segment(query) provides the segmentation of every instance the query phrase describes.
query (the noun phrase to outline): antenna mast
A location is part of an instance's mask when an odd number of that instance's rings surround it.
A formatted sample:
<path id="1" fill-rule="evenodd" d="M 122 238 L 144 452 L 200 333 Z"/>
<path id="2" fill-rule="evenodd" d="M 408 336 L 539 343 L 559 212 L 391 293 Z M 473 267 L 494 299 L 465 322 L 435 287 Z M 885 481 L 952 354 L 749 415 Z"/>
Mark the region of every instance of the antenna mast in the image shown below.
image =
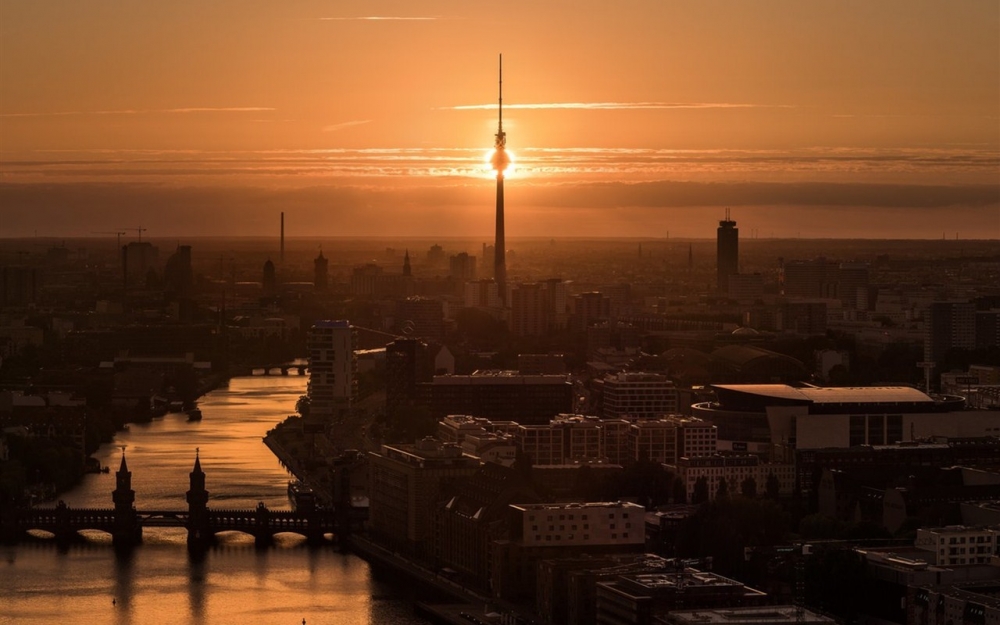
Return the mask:
<path id="1" fill-rule="evenodd" d="M 499 57 L 499 74 L 498 97 L 498 109 L 499 113 L 498 120 L 498 131 L 496 137 L 495 148 L 500 149 L 505 148 L 506 138 L 502 126 L 502 53 Z"/>

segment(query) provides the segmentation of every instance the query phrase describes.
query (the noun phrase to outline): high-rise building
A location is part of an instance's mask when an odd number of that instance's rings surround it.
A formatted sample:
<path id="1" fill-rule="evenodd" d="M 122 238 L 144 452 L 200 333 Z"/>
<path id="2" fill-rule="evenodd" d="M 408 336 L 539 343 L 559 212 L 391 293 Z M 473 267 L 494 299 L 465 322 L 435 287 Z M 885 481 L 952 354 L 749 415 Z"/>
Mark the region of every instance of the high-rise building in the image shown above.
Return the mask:
<path id="1" fill-rule="evenodd" d="M 164 267 L 163 285 L 166 292 L 179 297 L 185 297 L 190 296 L 194 280 L 192 265 L 192 247 L 187 245 L 179 245 L 174 253 L 168 259 Z"/>
<path id="2" fill-rule="evenodd" d="M 318 290 L 325 290 L 328 285 L 328 261 L 324 256 L 321 249 L 318 257 L 314 261 L 314 287 Z"/>
<path id="3" fill-rule="evenodd" d="M 418 337 L 440 338 L 444 333 L 444 315 L 442 300 L 418 296 L 413 296 L 397 302 L 397 324 L 407 334 Z"/>
<path id="4" fill-rule="evenodd" d="M 310 329 L 307 336 L 307 347 L 309 354 L 310 379 L 308 383 L 309 411 L 309 421 L 311 425 L 318 426 L 345 415 L 350 411 L 356 388 L 356 361 L 353 349 L 355 343 L 354 330 L 347 320 L 325 320 L 316 322 Z"/>
<path id="5" fill-rule="evenodd" d="M 449 262 L 449 276 L 459 282 L 464 282 L 476 279 L 476 257 L 464 252 L 450 257 Z"/>
<path id="6" fill-rule="evenodd" d="M 14 266 L 0 267 L 0 306 L 23 306 L 36 301 L 38 286 L 38 272 L 34 267 Z"/>
<path id="7" fill-rule="evenodd" d="M 159 249 L 148 242 L 133 241 L 122 247 L 124 276 L 127 284 L 133 286 L 145 280 L 149 271 L 159 269 Z"/>
<path id="8" fill-rule="evenodd" d="M 263 266 L 262 284 L 263 290 L 265 295 L 273 295 L 277 289 L 276 272 L 274 264 L 269 258 Z"/>
<path id="9" fill-rule="evenodd" d="M 717 288 L 719 293 L 728 294 L 729 275 L 739 274 L 738 261 L 738 229 L 735 221 L 730 219 L 730 213 L 727 207 L 725 219 L 720 221 L 717 231 Z"/>
<path id="10" fill-rule="evenodd" d="M 868 263 L 841 263 L 838 268 L 837 275 L 837 296 L 846 308 L 857 309 L 867 309 L 868 305 L 867 298 L 870 277 Z"/>
<path id="11" fill-rule="evenodd" d="M 837 296 L 838 267 L 836 263 L 828 261 L 824 256 L 809 260 L 791 260 L 781 263 L 780 275 L 781 293 L 789 297 L 826 298 L 833 298 Z"/>
<path id="12" fill-rule="evenodd" d="M 1000 309 L 993 309 L 989 310 L 983 310 L 975 312 L 975 327 L 976 349 L 987 349 L 991 347 L 1000 345 Z"/>
<path id="13" fill-rule="evenodd" d="M 590 326 L 600 321 L 607 320 L 611 314 L 611 300 L 599 291 L 576 294 L 571 299 L 573 311 L 573 326 L 576 331 L 585 331 Z"/>
<path id="14" fill-rule="evenodd" d="M 511 319 L 510 328 L 512 336 L 520 337 L 529 336 L 540 336 L 546 333 L 548 326 L 548 318 L 544 294 L 543 285 L 536 283 L 523 283 L 515 286 L 511 291 Z"/>
<path id="15" fill-rule="evenodd" d="M 502 304 L 497 283 L 491 279 L 485 279 L 466 282 L 464 290 L 464 305 L 468 308 L 500 308 Z"/>
<path id="16" fill-rule="evenodd" d="M 416 397 L 416 383 L 432 381 L 434 371 L 433 357 L 427 344 L 417 339 L 408 338 L 395 340 L 386 346 L 386 417 L 390 422 L 403 416 L 405 409 L 413 404 Z"/>
<path id="17" fill-rule="evenodd" d="M 505 251 L 504 212 L 504 172 L 510 163 L 510 159 L 505 150 L 506 142 L 506 136 L 502 126 L 502 55 L 500 61 L 500 71 L 498 109 L 498 131 L 495 136 L 495 148 L 492 157 L 492 165 L 496 173 L 497 186 L 496 195 L 496 216 L 494 278 L 498 285 L 499 294 L 502 302 L 506 304 L 506 274 Z"/>
<path id="18" fill-rule="evenodd" d="M 974 302 L 954 301 L 932 302 L 927 310 L 925 325 L 924 359 L 930 362 L 940 363 L 947 351 L 954 348 L 976 349 L 976 311 Z"/>

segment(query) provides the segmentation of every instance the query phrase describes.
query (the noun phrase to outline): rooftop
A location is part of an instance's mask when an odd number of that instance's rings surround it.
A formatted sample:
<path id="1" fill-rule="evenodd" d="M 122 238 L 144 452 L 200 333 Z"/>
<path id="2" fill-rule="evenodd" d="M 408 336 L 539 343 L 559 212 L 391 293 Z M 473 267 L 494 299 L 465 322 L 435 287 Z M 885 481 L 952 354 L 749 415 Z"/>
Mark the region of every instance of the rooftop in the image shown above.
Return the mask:
<path id="1" fill-rule="evenodd" d="M 737 385 L 711 385 L 717 389 L 805 403 L 927 403 L 931 404 L 935 401 L 925 393 L 915 388 L 904 386 L 848 387 L 795 387 L 783 384 L 751 384 Z"/>

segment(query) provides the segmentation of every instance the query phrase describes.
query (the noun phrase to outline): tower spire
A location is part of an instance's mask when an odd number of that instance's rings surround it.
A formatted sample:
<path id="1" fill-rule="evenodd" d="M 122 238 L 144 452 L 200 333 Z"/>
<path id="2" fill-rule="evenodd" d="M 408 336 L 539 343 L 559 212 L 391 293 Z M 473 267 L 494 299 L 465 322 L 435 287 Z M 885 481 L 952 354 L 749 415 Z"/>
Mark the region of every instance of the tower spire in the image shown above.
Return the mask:
<path id="1" fill-rule="evenodd" d="M 492 161 L 492 165 L 496 172 L 497 185 L 496 198 L 496 224 L 494 252 L 495 256 L 494 277 L 497 284 L 500 301 L 506 304 L 506 276 L 505 253 L 504 212 L 504 192 L 503 188 L 504 172 L 510 161 L 505 151 L 506 141 L 506 136 L 502 126 L 502 53 L 499 57 L 498 104 L 498 129 L 495 139 L 495 148 Z"/>

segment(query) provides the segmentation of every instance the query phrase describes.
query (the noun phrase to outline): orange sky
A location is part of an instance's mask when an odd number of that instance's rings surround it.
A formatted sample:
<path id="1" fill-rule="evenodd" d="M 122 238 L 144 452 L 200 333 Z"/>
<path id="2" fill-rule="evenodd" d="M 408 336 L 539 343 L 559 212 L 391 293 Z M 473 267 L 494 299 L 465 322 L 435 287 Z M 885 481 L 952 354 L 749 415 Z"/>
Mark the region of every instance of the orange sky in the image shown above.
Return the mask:
<path id="1" fill-rule="evenodd" d="M 952 209 L 980 224 L 984 236 L 1000 237 L 1000 8 L 996 1 L 674 1 L 340 2 L 222 0 L 165 2 L 0 0 L 0 236 L 24 235 L 38 229 L 62 236 L 119 227 L 121 218 L 140 219 L 154 231 L 175 236 L 207 227 L 198 218 L 215 212 L 211 234 L 260 234 L 275 210 L 302 211 L 317 222 L 299 234 L 423 234 L 488 235 L 492 224 L 489 180 L 482 161 L 495 133 L 496 56 L 504 52 L 505 131 L 519 171 L 508 183 L 508 236 L 548 234 L 555 224 L 567 235 L 653 236 L 649 229 L 673 225 L 674 235 L 708 236 L 719 205 L 731 204 L 744 227 L 776 208 L 830 214 L 830 207 L 912 211 L 927 226 L 905 236 L 938 236 Z M 857 235 L 840 218 L 817 224 L 810 236 Z M 232 221 L 238 211 L 258 211 L 251 218 Z M 574 208 L 589 215 L 584 225 L 574 218 Z"/>

